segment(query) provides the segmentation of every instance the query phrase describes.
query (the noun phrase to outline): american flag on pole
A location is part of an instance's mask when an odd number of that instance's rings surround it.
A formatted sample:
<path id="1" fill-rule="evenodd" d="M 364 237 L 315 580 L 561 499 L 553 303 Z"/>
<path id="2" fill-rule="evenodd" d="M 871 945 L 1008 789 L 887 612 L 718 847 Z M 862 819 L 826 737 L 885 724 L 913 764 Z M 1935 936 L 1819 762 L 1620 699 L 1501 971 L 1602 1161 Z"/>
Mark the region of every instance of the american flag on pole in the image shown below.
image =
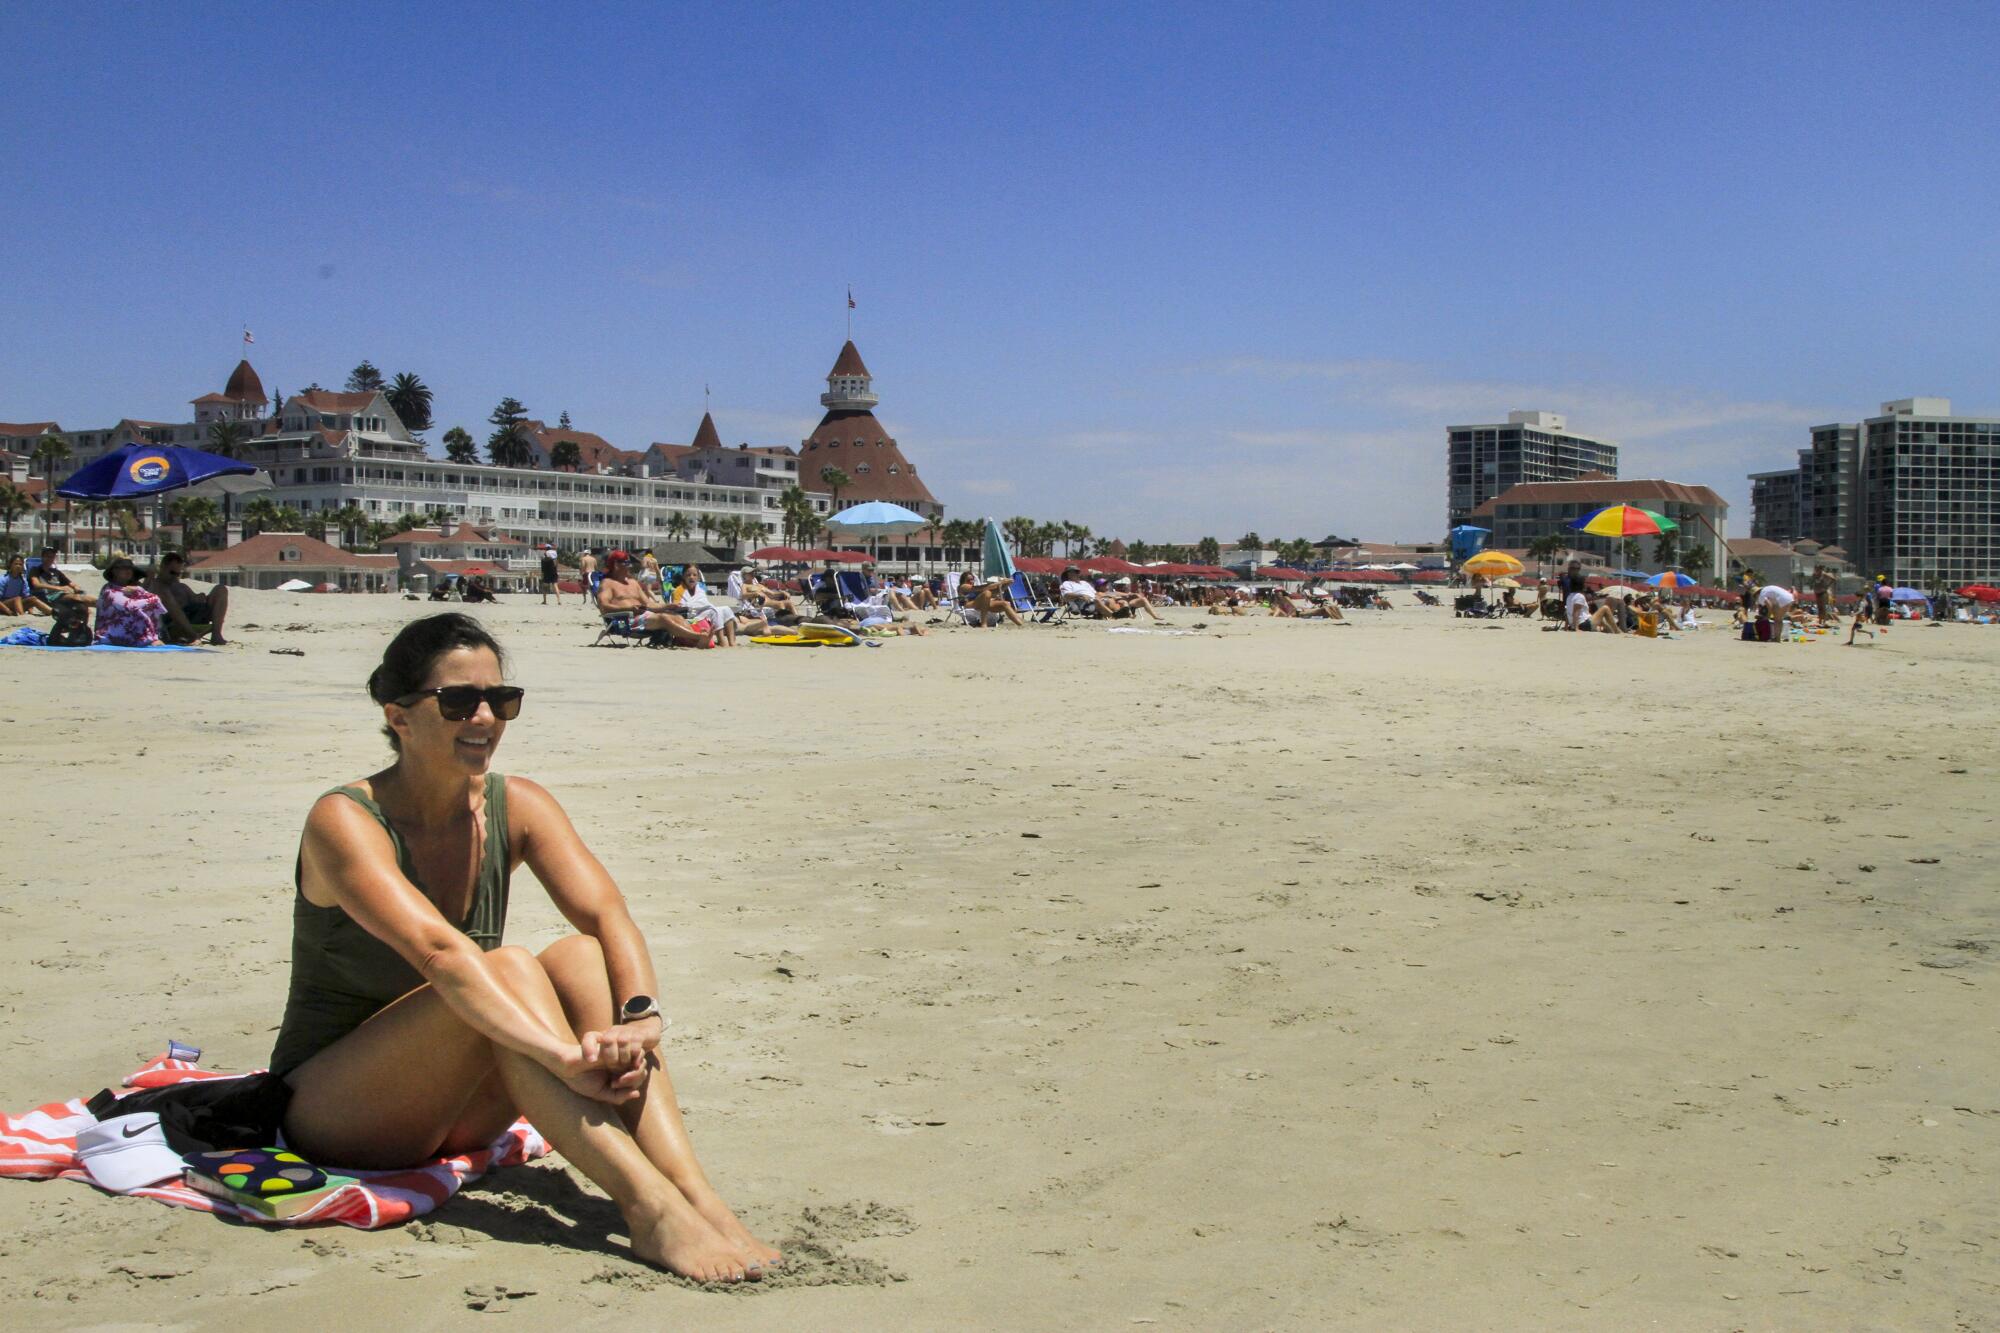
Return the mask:
<path id="1" fill-rule="evenodd" d="M 243 332 L 243 344 L 249 345 L 254 343 L 254 337 L 246 325 Z"/>
<path id="2" fill-rule="evenodd" d="M 847 290 L 847 307 L 851 310 L 857 308 L 850 285 Z"/>

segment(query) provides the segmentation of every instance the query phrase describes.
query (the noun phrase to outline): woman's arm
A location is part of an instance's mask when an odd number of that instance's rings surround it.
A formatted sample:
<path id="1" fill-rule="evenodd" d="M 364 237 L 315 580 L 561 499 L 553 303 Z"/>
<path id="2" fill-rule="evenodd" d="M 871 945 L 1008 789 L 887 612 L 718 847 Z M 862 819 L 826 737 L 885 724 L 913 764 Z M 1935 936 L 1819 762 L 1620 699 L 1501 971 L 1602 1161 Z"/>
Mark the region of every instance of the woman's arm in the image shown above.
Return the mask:
<path id="1" fill-rule="evenodd" d="M 533 1060 L 568 1081 L 591 1067 L 578 1045 L 561 1040 L 492 975 L 484 951 L 443 917 L 434 904 L 402 873 L 385 829 L 354 801 L 330 794 L 318 801 L 309 815 L 301 850 L 302 883 L 318 887 L 371 934 L 385 942 L 416 969 L 460 1019 L 482 1035 Z"/>
<path id="2" fill-rule="evenodd" d="M 623 895 L 597 858 L 588 850 L 557 800 L 538 784 L 521 777 L 509 777 L 507 793 L 510 824 L 520 833 L 522 856 L 566 919 L 580 932 L 597 940 L 602 950 L 613 1000 L 619 1004 L 636 995 L 658 997 L 657 981 L 646 943 L 629 913 Z M 650 1021 L 631 1026 L 651 1036 L 645 1043 L 648 1050 L 656 1043 L 661 1023 Z"/>

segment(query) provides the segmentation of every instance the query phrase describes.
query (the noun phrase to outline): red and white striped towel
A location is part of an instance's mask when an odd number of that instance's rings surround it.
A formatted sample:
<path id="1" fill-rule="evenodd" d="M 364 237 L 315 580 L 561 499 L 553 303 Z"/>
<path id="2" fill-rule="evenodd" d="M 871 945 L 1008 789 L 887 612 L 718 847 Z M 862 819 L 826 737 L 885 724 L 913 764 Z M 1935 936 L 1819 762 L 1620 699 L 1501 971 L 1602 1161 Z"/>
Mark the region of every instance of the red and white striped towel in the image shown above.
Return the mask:
<path id="1" fill-rule="evenodd" d="M 356 1184 L 337 1189 L 299 1215 L 276 1220 L 194 1190 L 172 1180 L 122 1193 L 265 1225 L 292 1226 L 337 1223 L 365 1230 L 396 1226 L 434 1210 L 463 1186 L 493 1168 L 523 1164 L 546 1153 L 548 1144 L 522 1119 L 483 1150 L 430 1162 L 418 1168 L 396 1171 L 340 1171 L 358 1178 Z M 0 1178 L 79 1180 L 101 1189 L 78 1162 L 75 1135 L 96 1122 L 79 1099 L 45 1105 L 16 1117 L 0 1113 Z M 161 1055 L 122 1081 L 124 1087 L 136 1090 L 195 1080 L 234 1076 L 200 1069 L 192 1062 Z"/>

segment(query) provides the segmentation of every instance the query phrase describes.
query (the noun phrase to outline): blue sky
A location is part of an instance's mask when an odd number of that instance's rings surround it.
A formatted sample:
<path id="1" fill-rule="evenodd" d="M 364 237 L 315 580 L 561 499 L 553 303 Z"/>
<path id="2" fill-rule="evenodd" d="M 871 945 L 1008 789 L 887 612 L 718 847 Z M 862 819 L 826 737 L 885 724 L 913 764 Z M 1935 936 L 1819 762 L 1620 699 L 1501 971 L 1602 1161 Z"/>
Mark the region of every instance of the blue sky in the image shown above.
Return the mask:
<path id="1" fill-rule="evenodd" d="M 1624 445 L 1624 473 L 1715 485 L 1747 529 L 1747 472 L 1785 465 L 1813 422 L 1860 419 L 1886 398 L 1941 393 L 1963 411 L 1998 412 L 1992 312 L 2000 307 L 2000 126 L 1990 69 L 2000 24 L 1991 5 L 830 6 L 9 6 L 0 19 L 13 77 L 0 119 L 0 179 L 12 204 L 1 239 L 0 419 L 104 425 L 124 415 L 173 419 L 229 373 L 247 323 L 267 388 L 334 385 L 363 357 L 431 384 L 439 421 L 475 430 L 503 394 L 629 447 L 691 438 L 708 384 L 725 440 L 794 444 L 811 428 L 855 288 L 855 337 L 877 378 L 880 416 L 953 516 L 1023 513 L 1155 541 L 1241 534 L 1434 538 L 1443 524 L 1443 426 L 1544 407 Z"/>

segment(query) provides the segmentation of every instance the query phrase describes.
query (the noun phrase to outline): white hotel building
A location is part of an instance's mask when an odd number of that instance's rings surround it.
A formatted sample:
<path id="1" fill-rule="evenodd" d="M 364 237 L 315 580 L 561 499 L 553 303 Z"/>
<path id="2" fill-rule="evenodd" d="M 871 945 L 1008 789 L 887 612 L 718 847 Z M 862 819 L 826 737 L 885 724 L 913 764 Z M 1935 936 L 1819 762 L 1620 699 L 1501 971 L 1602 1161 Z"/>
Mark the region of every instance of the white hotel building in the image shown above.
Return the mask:
<path id="1" fill-rule="evenodd" d="M 532 422 L 526 438 L 541 468 L 450 463 L 427 455 L 425 444 L 408 431 L 381 392 L 352 393 L 312 390 L 284 400 L 273 418 L 255 370 L 239 364 L 224 393 L 193 399 L 196 421 L 176 424 L 126 418 L 113 427 L 65 433 L 72 446 L 69 470 L 129 442 L 205 447 L 214 421 L 240 421 L 252 434 L 238 454 L 268 472 L 275 486 L 265 497 L 312 515 L 328 516 L 353 502 L 372 519 L 390 524 L 407 514 L 425 517 L 443 508 L 465 522 L 531 543 L 551 542 L 562 548 L 625 546 L 642 548 L 674 540 L 667 527 L 675 513 L 694 521 L 753 518 L 773 543 L 781 534 L 780 496 L 792 484 L 807 489 L 818 513 L 829 509 L 816 475 L 803 477 L 792 447 L 726 447 L 706 414 L 691 445 L 654 444 L 645 452 L 618 450 L 585 433 L 554 430 Z M 584 440 L 582 468 L 575 472 L 549 470 L 545 463 L 555 440 Z"/>

